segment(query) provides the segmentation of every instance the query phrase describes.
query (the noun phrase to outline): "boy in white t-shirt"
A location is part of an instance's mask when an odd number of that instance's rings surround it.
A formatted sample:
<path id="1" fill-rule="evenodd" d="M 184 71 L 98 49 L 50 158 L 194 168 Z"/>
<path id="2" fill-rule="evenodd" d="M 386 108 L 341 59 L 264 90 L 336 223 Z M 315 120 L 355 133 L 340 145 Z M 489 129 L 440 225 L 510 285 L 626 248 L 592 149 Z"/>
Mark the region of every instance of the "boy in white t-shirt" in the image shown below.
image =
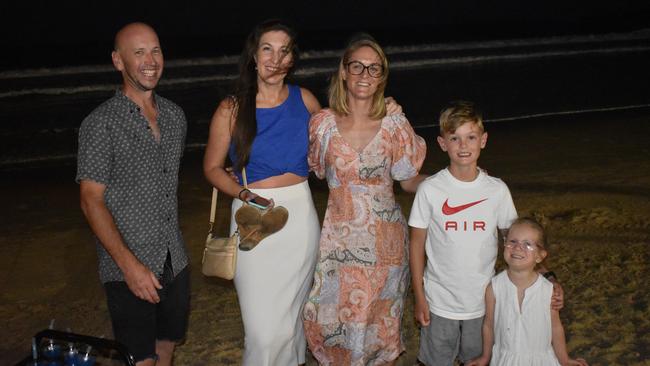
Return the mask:
<path id="1" fill-rule="evenodd" d="M 450 160 L 449 166 L 423 181 L 419 186 L 408 221 L 411 228 L 410 251 L 410 263 L 415 301 L 415 318 L 422 325 L 418 359 L 428 366 L 452 365 L 457 356 L 463 362 L 481 355 L 482 349 L 481 327 L 485 311 L 484 300 L 485 289 L 493 275 L 498 248 L 498 230 L 508 228 L 517 215 L 509 190 L 502 180 L 489 176 L 476 165 L 481 152 L 486 145 L 488 135 L 484 130 L 481 115 L 470 102 L 454 102 L 440 114 L 440 136 L 436 139 L 442 150 L 448 153 Z"/>

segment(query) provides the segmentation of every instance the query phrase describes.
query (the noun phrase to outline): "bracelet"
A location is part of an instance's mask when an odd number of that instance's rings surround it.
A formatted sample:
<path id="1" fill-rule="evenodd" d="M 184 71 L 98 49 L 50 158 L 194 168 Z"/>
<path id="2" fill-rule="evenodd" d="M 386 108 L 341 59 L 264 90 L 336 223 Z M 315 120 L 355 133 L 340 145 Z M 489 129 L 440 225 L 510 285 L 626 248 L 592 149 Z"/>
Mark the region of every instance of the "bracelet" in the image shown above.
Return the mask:
<path id="1" fill-rule="evenodd" d="M 238 198 L 243 201 L 242 197 L 241 199 L 241 194 L 245 192 L 250 192 L 250 190 L 246 188 L 242 189 L 238 194 Z"/>
<path id="2" fill-rule="evenodd" d="M 550 279 L 552 277 L 556 278 L 557 281 L 557 278 L 554 272 L 552 271 L 548 271 L 543 274 L 543 275 L 546 279 Z"/>

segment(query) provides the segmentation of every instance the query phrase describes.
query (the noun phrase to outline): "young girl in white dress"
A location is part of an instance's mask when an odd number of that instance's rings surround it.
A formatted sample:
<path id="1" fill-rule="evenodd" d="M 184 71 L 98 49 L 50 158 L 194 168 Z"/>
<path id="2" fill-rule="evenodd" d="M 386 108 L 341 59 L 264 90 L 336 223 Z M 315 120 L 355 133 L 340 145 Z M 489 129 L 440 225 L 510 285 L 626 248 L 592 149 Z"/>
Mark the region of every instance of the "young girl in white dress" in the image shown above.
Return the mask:
<path id="1" fill-rule="evenodd" d="M 535 266 L 547 257 L 546 238 L 543 227 L 533 218 L 519 218 L 511 226 L 505 239 L 504 258 L 509 267 L 494 277 L 485 292 L 486 310 L 483 326 L 483 353 L 480 357 L 469 362 L 467 366 L 547 366 L 568 365 L 587 366 L 585 359 L 571 359 L 567 352 L 564 330 L 557 310 L 553 310 L 550 305 L 553 288 L 551 283 L 537 272 Z"/>

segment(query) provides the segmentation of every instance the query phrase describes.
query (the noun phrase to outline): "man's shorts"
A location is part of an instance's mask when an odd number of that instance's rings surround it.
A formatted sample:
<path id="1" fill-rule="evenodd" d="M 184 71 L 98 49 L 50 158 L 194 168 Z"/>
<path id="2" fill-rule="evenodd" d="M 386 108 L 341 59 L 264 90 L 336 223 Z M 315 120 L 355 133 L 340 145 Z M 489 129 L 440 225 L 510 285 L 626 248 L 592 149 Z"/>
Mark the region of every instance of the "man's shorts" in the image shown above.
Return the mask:
<path id="1" fill-rule="evenodd" d="M 483 317 L 466 320 L 455 320 L 449 319 L 430 313 L 430 324 L 425 327 L 421 327 L 420 334 L 420 345 L 418 357 L 419 361 L 428 366 L 452 366 L 456 357 L 462 362 L 466 362 L 474 358 L 479 357 L 482 353 L 482 329 Z"/>
<path id="2" fill-rule="evenodd" d="M 155 344 L 157 340 L 166 340 L 178 342 L 184 339 L 188 324 L 190 291 L 189 280 L 189 266 L 185 267 L 174 279 L 171 267 L 171 260 L 168 254 L 163 273 L 159 280 L 163 288 L 157 291 L 161 301 L 157 305 L 138 298 L 131 292 L 126 283 L 122 281 L 108 282 L 104 284 L 115 339 L 126 346 L 137 362 L 150 358 L 156 359 Z"/>

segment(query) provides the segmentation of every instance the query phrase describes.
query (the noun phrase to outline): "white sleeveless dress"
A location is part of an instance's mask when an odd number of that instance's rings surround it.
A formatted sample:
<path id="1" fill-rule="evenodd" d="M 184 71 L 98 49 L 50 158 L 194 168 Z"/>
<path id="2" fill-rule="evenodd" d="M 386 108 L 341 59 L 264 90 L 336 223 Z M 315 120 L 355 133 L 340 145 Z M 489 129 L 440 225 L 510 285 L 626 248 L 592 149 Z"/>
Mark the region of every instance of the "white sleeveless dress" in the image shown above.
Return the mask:
<path id="1" fill-rule="evenodd" d="M 302 325 L 301 310 L 311 286 L 318 253 L 318 243 L 320 235 L 320 225 L 307 181 L 287 187 L 267 189 L 250 189 L 261 197 L 272 198 L 277 206 L 283 206 L 289 210 L 288 222 L 283 229 L 264 239 L 251 251 L 239 251 L 234 283 L 236 288 L 241 311 L 245 334 L 242 364 L 248 366 L 296 365 L 305 363 L 306 341 Z M 232 206 L 232 214 L 243 204 L 240 200 L 234 198 Z M 236 228 L 235 217 L 231 217 L 231 234 Z"/>
<path id="2" fill-rule="evenodd" d="M 490 366 L 560 366 L 551 344 L 552 334 L 550 305 L 553 289 L 553 285 L 541 275 L 526 291 L 520 313 L 517 296 L 517 288 L 510 280 L 505 270 L 494 277 L 491 281 L 494 294 L 496 299 L 494 319 L 494 335 L 495 339 Z"/>

